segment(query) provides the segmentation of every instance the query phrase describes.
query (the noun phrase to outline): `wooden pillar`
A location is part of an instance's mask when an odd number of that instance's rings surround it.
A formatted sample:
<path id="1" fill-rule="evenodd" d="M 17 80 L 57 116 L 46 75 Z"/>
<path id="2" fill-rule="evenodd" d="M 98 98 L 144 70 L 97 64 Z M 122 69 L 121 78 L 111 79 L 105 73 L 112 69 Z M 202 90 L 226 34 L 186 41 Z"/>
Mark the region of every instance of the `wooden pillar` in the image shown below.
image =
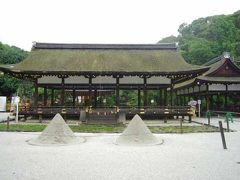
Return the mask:
<path id="1" fill-rule="evenodd" d="M 54 104 L 54 89 L 51 89 L 51 106 L 55 105 Z"/>
<path id="2" fill-rule="evenodd" d="M 34 106 L 38 106 L 38 87 L 37 78 L 34 84 L 34 90 L 35 88 L 34 97 Z"/>
<path id="3" fill-rule="evenodd" d="M 164 104 L 162 105 L 167 106 L 168 104 L 168 103 L 167 96 L 168 98 L 167 92 L 167 88 L 165 88 L 164 91 Z"/>
<path id="4" fill-rule="evenodd" d="M 72 102 L 73 107 L 77 106 L 76 105 L 76 92 L 75 88 L 73 88 L 73 92 L 72 97 L 73 97 Z"/>
<path id="5" fill-rule="evenodd" d="M 187 88 L 188 96 L 188 102 L 191 100 L 189 88 Z"/>
<path id="6" fill-rule="evenodd" d="M 97 107 L 97 88 L 95 88 L 94 91 L 94 107 Z"/>
<path id="7" fill-rule="evenodd" d="M 65 78 L 62 77 L 61 88 L 61 106 L 64 106 L 65 94 L 65 85 L 64 87 L 65 82 Z"/>
<path id="8" fill-rule="evenodd" d="M 206 95 L 206 110 L 209 111 L 210 110 L 209 107 L 210 102 L 209 101 L 209 95 Z"/>
<path id="9" fill-rule="evenodd" d="M 224 99 L 224 109 L 227 110 L 228 106 L 228 86 L 226 83 L 225 87 L 226 85 L 226 89 Z"/>
<path id="10" fill-rule="evenodd" d="M 119 90 L 119 76 L 117 76 L 116 79 L 116 106 L 119 106 L 120 104 Z"/>
<path id="11" fill-rule="evenodd" d="M 179 95 L 178 97 L 176 90 L 175 93 L 176 97 L 175 95 L 176 99 L 176 104 L 175 105 L 179 106 L 179 101 L 180 103 L 179 99 Z"/>
<path id="12" fill-rule="evenodd" d="M 148 103 L 147 100 L 148 96 L 147 98 L 147 78 L 148 77 L 144 76 L 144 85 L 143 89 L 144 101 L 144 107 L 146 107 Z"/>
<path id="13" fill-rule="evenodd" d="M 163 100 L 162 95 L 162 89 L 159 89 L 158 94 L 158 105 L 161 106 L 163 105 L 163 101 L 162 103 Z"/>
<path id="14" fill-rule="evenodd" d="M 221 94 L 217 93 L 217 111 L 221 110 L 220 109 L 220 95 Z"/>
<path id="15" fill-rule="evenodd" d="M 209 101 L 209 85 L 207 83 L 206 87 L 207 86 L 206 99 L 206 110 L 209 111 L 210 110 L 209 107 L 210 102 Z"/>
<path id="16" fill-rule="evenodd" d="M 141 89 L 142 88 L 138 87 L 138 107 L 141 107 Z"/>
<path id="17" fill-rule="evenodd" d="M 186 106 L 187 105 L 186 100 L 186 94 L 184 94 L 183 97 L 183 103 L 184 101 L 183 105 Z"/>
<path id="18" fill-rule="evenodd" d="M 44 106 L 47 106 L 47 87 L 44 87 Z"/>
<path id="19" fill-rule="evenodd" d="M 88 89 L 88 98 L 89 96 L 88 102 L 88 106 L 92 106 L 92 76 L 89 76 L 88 81 L 88 86 L 89 84 Z"/>
<path id="20" fill-rule="evenodd" d="M 170 93 L 170 104 L 172 107 L 174 103 L 173 102 L 173 84 L 171 79 Z"/>
<path id="21" fill-rule="evenodd" d="M 183 96 L 181 94 L 179 98 L 180 100 L 180 106 L 183 106 L 184 105 L 183 100 Z"/>

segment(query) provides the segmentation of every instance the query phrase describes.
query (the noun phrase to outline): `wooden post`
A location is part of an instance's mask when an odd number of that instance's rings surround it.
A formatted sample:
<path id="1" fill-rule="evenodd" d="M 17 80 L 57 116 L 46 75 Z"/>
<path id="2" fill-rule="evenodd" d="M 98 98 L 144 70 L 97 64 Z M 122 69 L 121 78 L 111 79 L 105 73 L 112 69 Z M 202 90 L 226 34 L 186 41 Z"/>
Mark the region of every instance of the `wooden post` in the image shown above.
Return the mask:
<path id="1" fill-rule="evenodd" d="M 182 135 L 183 131 L 183 127 L 182 126 L 183 120 L 184 119 L 180 118 L 180 132 Z"/>
<path id="2" fill-rule="evenodd" d="M 145 108 L 148 104 L 147 99 L 148 99 L 147 94 L 147 79 L 145 75 L 144 77 L 144 87 L 143 91 L 144 95 L 144 106 Z"/>
<path id="3" fill-rule="evenodd" d="M 44 106 L 47 106 L 47 87 L 44 87 Z"/>
<path id="4" fill-rule="evenodd" d="M 206 95 L 206 107 L 208 113 L 209 111 L 209 95 Z"/>
<path id="5" fill-rule="evenodd" d="M 167 106 L 168 101 L 167 103 L 167 96 L 168 98 L 167 93 L 167 88 L 165 88 L 164 91 L 164 106 Z"/>
<path id="6" fill-rule="evenodd" d="M 191 100 L 189 88 L 187 88 L 188 94 L 188 102 Z"/>
<path id="7" fill-rule="evenodd" d="M 54 89 L 51 89 L 51 106 L 55 105 L 54 104 Z"/>
<path id="8" fill-rule="evenodd" d="M 61 88 L 61 106 L 64 106 L 65 94 L 65 90 L 64 87 L 65 89 L 64 83 L 65 85 L 65 78 L 62 77 Z"/>
<path id="9" fill-rule="evenodd" d="M 73 97 L 72 101 L 73 103 L 73 107 L 77 106 L 76 105 L 76 91 L 74 86 L 73 90 L 73 94 L 72 97 Z"/>
<path id="10" fill-rule="evenodd" d="M 138 88 L 138 106 L 140 109 L 141 105 L 141 90 L 139 86 Z"/>
<path id="11" fill-rule="evenodd" d="M 224 108 L 226 111 L 228 104 L 228 95 L 227 97 L 228 93 L 228 85 L 224 85 L 226 86 L 226 90 L 224 98 Z"/>
<path id="12" fill-rule="evenodd" d="M 180 104 L 179 95 L 178 97 L 177 92 L 175 92 L 176 96 L 175 95 L 176 99 L 176 105 L 179 106 Z"/>
<path id="13" fill-rule="evenodd" d="M 120 103 L 119 90 L 119 78 L 117 75 L 116 80 L 116 106 L 118 106 L 119 108 Z"/>
<path id="14" fill-rule="evenodd" d="M 36 78 L 34 85 L 35 90 L 34 97 L 34 106 L 38 106 L 38 85 L 37 80 Z"/>
<path id="15" fill-rule="evenodd" d="M 185 107 L 188 103 L 187 102 L 186 94 L 184 94 L 184 105 Z M 185 92 L 185 91 L 184 90 L 184 92 Z"/>
<path id="16" fill-rule="evenodd" d="M 97 88 L 95 88 L 94 93 L 94 107 L 97 107 Z"/>
<path id="17" fill-rule="evenodd" d="M 89 97 L 88 106 L 92 106 L 92 76 L 89 76 Z"/>
<path id="18" fill-rule="evenodd" d="M 163 102 L 162 101 L 162 89 L 159 89 L 158 93 L 159 92 L 158 102 L 159 100 L 158 105 L 161 106 L 162 106 Z"/>
<path id="19" fill-rule="evenodd" d="M 173 106 L 173 88 L 172 79 L 171 81 L 170 94 L 170 105 Z"/>
<path id="20" fill-rule="evenodd" d="M 210 105 L 209 98 L 209 85 L 207 83 L 207 87 L 206 98 L 206 107 L 208 113 L 209 111 L 209 103 Z"/>
<path id="21" fill-rule="evenodd" d="M 223 147 L 223 149 L 227 149 L 226 143 L 225 139 L 224 132 L 222 125 L 222 121 L 219 121 L 219 125 L 221 136 Z"/>
<path id="22" fill-rule="evenodd" d="M 220 109 L 220 95 L 221 94 L 217 93 L 217 111 L 221 110 Z"/>
<path id="23" fill-rule="evenodd" d="M 214 99 L 212 94 L 210 97 L 209 95 L 209 109 L 213 110 L 213 102 L 214 104 L 213 99 Z"/>

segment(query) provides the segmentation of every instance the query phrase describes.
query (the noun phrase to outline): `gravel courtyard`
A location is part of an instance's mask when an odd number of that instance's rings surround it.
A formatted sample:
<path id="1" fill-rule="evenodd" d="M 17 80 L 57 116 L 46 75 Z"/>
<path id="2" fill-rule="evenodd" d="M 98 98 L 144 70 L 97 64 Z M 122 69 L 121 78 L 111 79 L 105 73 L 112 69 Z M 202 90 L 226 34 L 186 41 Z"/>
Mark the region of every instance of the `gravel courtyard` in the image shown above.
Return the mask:
<path id="1" fill-rule="evenodd" d="M 228 149 L 224 151 L 222 147 L 220 133 L 173 134 L 154 134 L 165 142 L 161 145 L 140 147 L 115 145 L 114 143 L 119 134 L 103 134 L 75 133 L 79 137 L 85 137 L 86 141 L 85 143 L 67 146 L 62 146 L 46 147 L 29 145 L 26 141 L 39 135 L 39 133 L 26 133 L 0 132 L 0 179 L 7 180 L 17 179 L 18 180 L 39 179 L 43 180 L 62 179 L 103 180 L 107 179 L 112 180 L 152 180 L 150 179 L 159 180 L 196 180 L 240 180 L 240 131 L 225 133 L 227 145 Z M 234 128 L 240 130 L 240 122 L 234 122 Z"/>

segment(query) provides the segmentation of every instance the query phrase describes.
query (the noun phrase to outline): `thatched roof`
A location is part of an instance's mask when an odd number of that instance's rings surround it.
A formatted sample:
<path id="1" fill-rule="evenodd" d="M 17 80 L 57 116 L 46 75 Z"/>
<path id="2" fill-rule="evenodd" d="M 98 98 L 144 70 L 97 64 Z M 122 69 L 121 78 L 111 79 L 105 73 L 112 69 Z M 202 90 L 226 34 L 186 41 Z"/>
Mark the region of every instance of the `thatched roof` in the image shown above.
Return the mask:
<path id="1" fill-rule="evenodd" d="M 29 55 L 26 59 L 10 69 L 13 72 L 53 72 L 117 72 L 128 73 L 135 72 L 140 73 L 144 72 L 159 73 L 170 73 L 187 72 L 191 71 L 195 72 L 204 71 L 205 67 L 196 66 L 186 63 L 177 48 L 175 44 L 128 44 L 124 45 L 112 44 L 58 44 L 36 43 Z"/>
<path id="2" fill-rule="evenodd" d="M 197 77 L 181 83 L 175 85 L 174 88 L 176 89 L 180 89 L 186 87 L 194 86 L 197 82 L 211 83 L 215 83 L 219 84 L 224 83 L 236 84 L 240 83 L 240 69 L 234 64 L 230 58 L 225 58 L 222 56 L 218 56 L 220 57 L 215 58 L 208 63 L 205 64 L 209 66 L 207 67 L 210 67 L 208 71 Z M 226 67 L 228 68 L 226 71 Z M 214 63 L 209 63 L 212 62 Z"/>

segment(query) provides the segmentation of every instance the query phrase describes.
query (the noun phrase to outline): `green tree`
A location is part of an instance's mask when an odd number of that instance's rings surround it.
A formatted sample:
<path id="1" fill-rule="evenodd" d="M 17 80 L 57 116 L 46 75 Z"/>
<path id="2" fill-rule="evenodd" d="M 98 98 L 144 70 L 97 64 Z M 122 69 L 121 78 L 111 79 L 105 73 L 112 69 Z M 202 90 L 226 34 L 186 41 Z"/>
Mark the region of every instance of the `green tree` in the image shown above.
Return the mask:
<path id="1" fill-rule="evenodd" d="M 213 58 L 227 51 L 231 53 L 231 56 L 240 57 L 240 10 L 231 15 L 219 15 L 202 18 L 195 20 L 190 24 L 184 23 L 180 25 L 178 30 L 179 34 L 177 38 L 181 52 L 184 57 L 189 63 L 196 64 L 200 64 L 204 63 Z M 166 37 L 167 40 L 170 37 Z M 165 40 L 165 38 L 162 39 Z"/>
<path id="2" fill-rule="evenodd" d="M 178 38 L 175 36 L 171 35 L 171 36 L 166 37 L 160 40 L 158 43 L 173 43 L 178 42 Z"/>
<path id="3" fill-rule="evenodd" d="M 3 44 L 0 41 L 0 64 L 14 64 L 18 63 L 24 59 L 27 56 L 28 52 L 14 46 L 11 46 Z M 9 75 L 5 75 L 0 77 L 0 95 L 10 96 L 12 94 L 16 92 L 18 88 L 22 81 L 13 77 L 7 76 Z"/>

